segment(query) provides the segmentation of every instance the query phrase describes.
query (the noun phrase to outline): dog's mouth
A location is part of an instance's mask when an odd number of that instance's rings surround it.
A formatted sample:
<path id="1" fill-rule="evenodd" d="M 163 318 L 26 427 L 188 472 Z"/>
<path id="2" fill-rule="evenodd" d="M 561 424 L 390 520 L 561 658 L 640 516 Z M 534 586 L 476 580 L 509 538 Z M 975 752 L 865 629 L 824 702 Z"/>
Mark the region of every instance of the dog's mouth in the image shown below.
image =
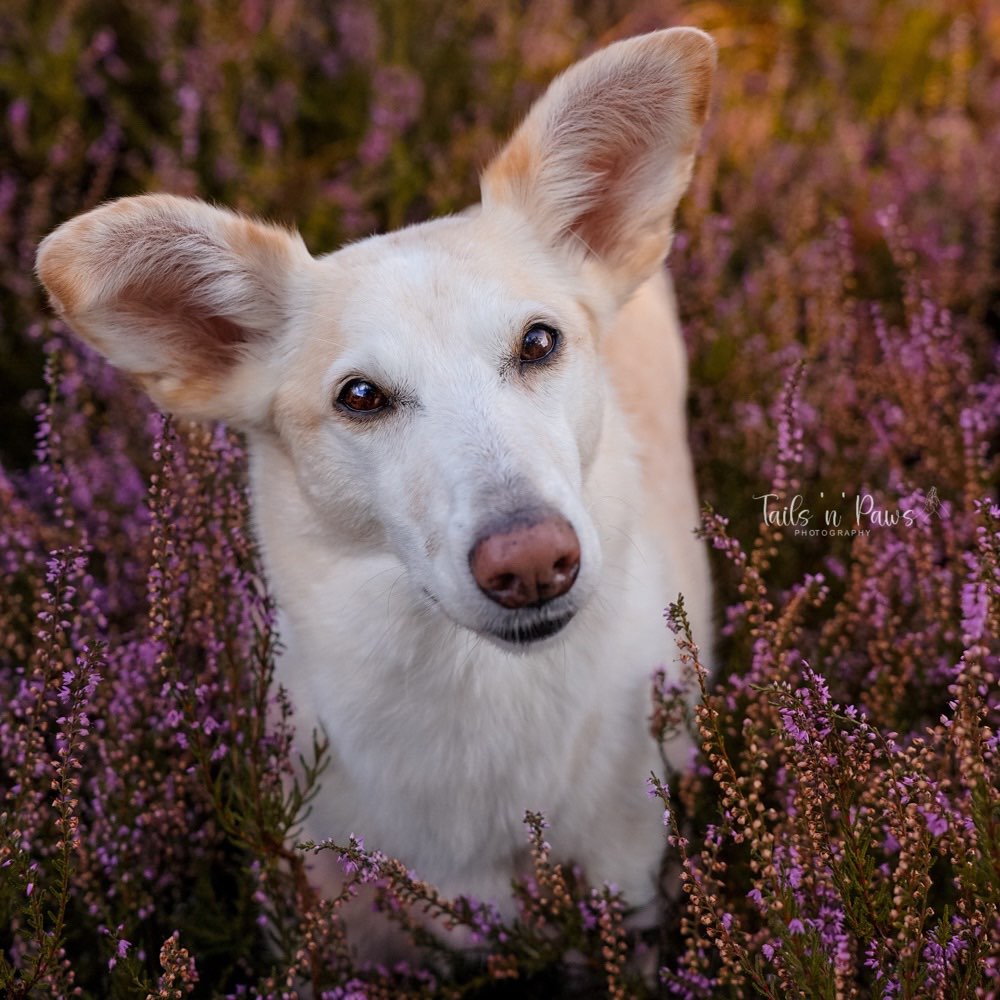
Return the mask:
<path id="1" fill-rule="evenodd" d="M 529 616 L 523 613 L 517 614 L 513 620 L 493 627 L 487 627 L 474 630 L 490 638 L 515 647 L 525 648 L 533 643 L 552 637 L 561 631 L 574 617 L 577 609 L 571 608 L 559 614 L 543 617 Z M 425 598 L 432 604 L 440 607 L 440 602 L 437 597 L 424 587 L 422 591 Z"/>
<path id="2" fill-rule="evenodd" d="M 553 636 L 562 630 L 574 616 L 574 611 L 569 611 L 557 617 L 534 619 L 519 618 L 513 622 L 488 630 L 491 636 L 504 642 L 519 646 L 526 646 L 530 644 Z"/>

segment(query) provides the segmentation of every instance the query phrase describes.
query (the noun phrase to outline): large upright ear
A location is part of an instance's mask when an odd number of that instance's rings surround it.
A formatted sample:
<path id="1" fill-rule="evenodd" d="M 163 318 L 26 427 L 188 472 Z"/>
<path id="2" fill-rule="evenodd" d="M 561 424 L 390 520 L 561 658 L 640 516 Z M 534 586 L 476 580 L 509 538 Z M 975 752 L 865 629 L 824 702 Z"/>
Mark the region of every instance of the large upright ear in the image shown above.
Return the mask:
<path id="1" fill-rule="evenodd" d="M 268 356 L 289 323 L 292 272 L 313 260 L 298 236 L 189 199 L 154 194 L 110 203 L 66 222 L 43 241 L 37 254 L 37 271 L 58 313 L 84 340 L 137 379 L 160 407 L 192 419 L 225 420 L 245 427 L 265 419 L 269 390 L 265 369 Z"/>
<path id="2" fill-rule="evenodd" d="M 674 210 L 689 181 L 701 129 L 706 117 L 717 51 L 711 37 L 694 28 L 666 29 L 615 43 L 573 66 L 555 80 L 481 178 L 484 209 L 500 204 L 517 209 L 535 226 L 542 239 L 556 246 L 572 241 L 604 262 L 616 293 L 624 298 L 655 271 L 670 248 Z"/>

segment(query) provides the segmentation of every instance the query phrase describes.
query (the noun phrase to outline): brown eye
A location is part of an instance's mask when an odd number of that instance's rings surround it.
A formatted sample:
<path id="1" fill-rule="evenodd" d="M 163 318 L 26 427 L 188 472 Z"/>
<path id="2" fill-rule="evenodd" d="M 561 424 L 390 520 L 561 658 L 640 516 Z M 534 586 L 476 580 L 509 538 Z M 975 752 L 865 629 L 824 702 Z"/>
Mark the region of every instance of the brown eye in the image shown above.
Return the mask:
<path id="1" fill-rule="evenodd" d="M 543 360 L 552 353 L 558 343 L 559 335 L 558 331 L 544 324 L 536 323 L 529 328 L 522 339 L 519 356 L 521 361 L 531 363 Z"/>
<path id="2" fill-rule="evenodd" d="M 363 379 L 358 378 L 350 381 L 344 386 L 337 399 L 337 403 L 354 412 L 372 412 L 386 408 L 389 404 L 389 400 L 385 393 L 376 385 Z"/>

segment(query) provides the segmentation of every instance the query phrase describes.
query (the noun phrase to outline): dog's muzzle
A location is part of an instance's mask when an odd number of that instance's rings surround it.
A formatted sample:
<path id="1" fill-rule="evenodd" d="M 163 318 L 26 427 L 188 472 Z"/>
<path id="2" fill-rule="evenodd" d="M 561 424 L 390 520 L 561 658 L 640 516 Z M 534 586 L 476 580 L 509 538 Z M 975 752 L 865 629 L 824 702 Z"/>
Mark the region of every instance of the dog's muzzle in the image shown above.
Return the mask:
<path id="1" fill-rule="evenodd" d="M 507 612 L 497 624 L 489 629 L 491 635 L 505 642 L 522 646 L 553 636 L 568 624 L 576 611 L 565 600 L 558 601 L 570 592 L 580 571 L 581 551 L 578 537 L 572 525 L 562 516 L 549 510 L 519 512 L 491 525 L 477 540 L 469 552 L 469 567 L 480 591 L 491 601 Z"/>

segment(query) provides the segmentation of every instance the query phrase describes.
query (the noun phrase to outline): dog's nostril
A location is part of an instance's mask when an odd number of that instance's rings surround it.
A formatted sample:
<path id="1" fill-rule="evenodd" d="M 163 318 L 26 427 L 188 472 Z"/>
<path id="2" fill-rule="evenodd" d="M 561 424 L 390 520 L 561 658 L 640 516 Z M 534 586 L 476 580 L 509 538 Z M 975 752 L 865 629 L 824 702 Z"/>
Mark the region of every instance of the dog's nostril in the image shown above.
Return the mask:
<path id="1" fill-rule="evenodd" d="M 559 516 L 547 516 L 540 520 L 518 523 L 490 533 L 478 540 L 469 553 L 470 568 L 479 587 L 489 598 L 504 607 L 512 609 L 540 605 L 565 593 L 573 586 L 580 567 L 580 549 L 578 537 L 569 522 Z"/>
<path id="2" fill-rule="evenodd" d="M 490 584 L 491 588 L 500 591 L 507 591 L 513 589 L 517 584 L 517 577 L 510 573 L 506 574 L 501 574 L 493 579 Z"/>

